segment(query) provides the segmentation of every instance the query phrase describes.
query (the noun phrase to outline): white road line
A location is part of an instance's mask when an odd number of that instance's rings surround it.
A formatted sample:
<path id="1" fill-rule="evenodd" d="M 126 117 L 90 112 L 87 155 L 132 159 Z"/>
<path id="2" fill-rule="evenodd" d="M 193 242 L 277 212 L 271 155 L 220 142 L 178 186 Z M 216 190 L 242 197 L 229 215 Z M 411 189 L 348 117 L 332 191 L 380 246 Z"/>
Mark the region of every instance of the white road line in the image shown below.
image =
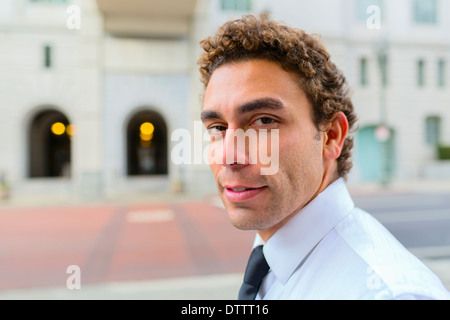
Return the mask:
<path id="1" fill-rule="evenodd" d="M 152 223 L 165 222 L 173 220 L 175 215 L 173 211 L 169 209 L 161 210 L 150 210 L 132 211 L 128 212 L 126 218 L 128 222 L 135 223 Z"/>

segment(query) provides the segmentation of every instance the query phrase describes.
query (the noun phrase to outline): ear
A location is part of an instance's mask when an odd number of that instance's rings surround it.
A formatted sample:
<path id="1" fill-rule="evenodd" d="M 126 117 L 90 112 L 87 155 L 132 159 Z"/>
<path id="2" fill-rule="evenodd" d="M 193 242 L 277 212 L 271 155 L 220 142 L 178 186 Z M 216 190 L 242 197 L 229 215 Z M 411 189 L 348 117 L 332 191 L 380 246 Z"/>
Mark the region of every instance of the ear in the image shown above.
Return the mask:
<path id="1" fill-rule="evenodd" d="M 326 129 L 324 142 L 323 149 L 323 153 L 324 159 L 333 160 L 337 159 L 340 155 L 348 130 L 349 125 L 346 117 L 343 112 L 337 112 L 334 116 L 333 120 L 329 124 Z"/>

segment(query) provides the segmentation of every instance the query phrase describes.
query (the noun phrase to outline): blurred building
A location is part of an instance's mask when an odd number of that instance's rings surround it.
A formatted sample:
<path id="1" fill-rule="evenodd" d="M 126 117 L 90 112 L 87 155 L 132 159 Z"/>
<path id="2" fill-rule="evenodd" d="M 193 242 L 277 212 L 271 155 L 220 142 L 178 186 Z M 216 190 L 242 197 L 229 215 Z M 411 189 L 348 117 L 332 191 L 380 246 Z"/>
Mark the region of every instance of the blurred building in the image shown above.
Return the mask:
<path id="1" fill-rule="evenodd" d="M 359 115 L 359 124 L 354 155 L 355 165 L 350 177 L 350 183 L 385 183 L 423 178 L 432 179 L 450 177 L 448 165 L 437 160 L 436 144 L 450 144 L 450 21 L 443 14 L 450 11 L 450 2 L 442 0 L 299 0 L 78 0 L 0 0 L 0 173 L 15 195 L 42 194 L 66 195 L 84 198 L 110 197 L 130 193 L 186 190 L 200 193 L 214 192 L 213 178 L 206 164 L 176 165 L 171 159 L 171 152 L 176 142 L 170 138 L 175 129 L 184 128 L 194 133 L 194 121 L 199 119 L 202 89 L 196 63 L 200 53 L 198 42 L 227 20 L 249 13 L 269 13 L 272 17 L 321 36 L 337 65 L 343 69 L 353 89 L 353 99 Z"/>

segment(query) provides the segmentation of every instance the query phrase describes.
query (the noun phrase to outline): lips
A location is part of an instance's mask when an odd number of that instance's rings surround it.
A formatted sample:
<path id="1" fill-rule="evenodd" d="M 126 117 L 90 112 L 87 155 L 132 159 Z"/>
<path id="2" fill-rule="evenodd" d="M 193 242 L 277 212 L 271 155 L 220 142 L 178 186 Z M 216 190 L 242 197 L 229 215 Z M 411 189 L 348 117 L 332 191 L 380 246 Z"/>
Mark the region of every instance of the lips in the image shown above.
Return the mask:
<path id="1" fill-rule="evenodd" d="M 237 187 L 239 188 L 229 188 L 231 191 L 236 192 L 240 192 L 248 190 L 252 190 L 256 188 Z"/>
<path id="2" fill-rule="evenodd" d="M 225 197 L 231 202 L 241 202 L 250 200 L 261 194 L 266 188 L 266 186 L 259 187 L 237 186 L 228 186 L 224 188 Z"/>

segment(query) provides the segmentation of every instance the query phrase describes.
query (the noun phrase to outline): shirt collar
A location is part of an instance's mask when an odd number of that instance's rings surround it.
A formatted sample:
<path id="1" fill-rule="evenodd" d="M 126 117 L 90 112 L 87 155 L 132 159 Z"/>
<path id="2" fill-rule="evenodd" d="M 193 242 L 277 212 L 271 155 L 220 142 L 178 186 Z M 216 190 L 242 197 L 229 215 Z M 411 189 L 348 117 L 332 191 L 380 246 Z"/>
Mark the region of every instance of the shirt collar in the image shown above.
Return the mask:
<path id="1" fill-rule="evenodd" d="M 301 262 L 326 234 L 348 215 L 355 206 L 346 187 L 343 179 L 339 178 L 330 185 L 284 224 L 281 228 L 277 230 L 265 244 L 259 235 L 256 236 L 254 246 L 264 244 L 263 251 L 268 264 L 278 280 L 284 285 Z"/>

